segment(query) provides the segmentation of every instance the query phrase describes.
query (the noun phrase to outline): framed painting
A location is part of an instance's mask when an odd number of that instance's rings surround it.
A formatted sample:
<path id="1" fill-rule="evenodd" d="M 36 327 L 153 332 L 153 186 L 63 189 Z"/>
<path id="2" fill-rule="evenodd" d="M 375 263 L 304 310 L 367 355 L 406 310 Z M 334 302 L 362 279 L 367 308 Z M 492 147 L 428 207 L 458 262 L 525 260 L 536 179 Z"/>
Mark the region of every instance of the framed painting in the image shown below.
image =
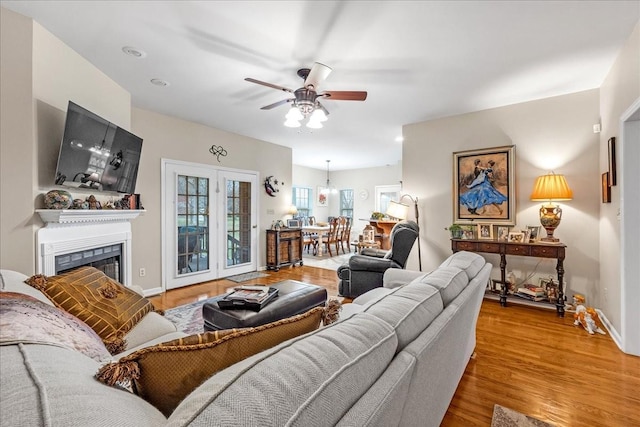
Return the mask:
<path id="1" fill-rule="evenodd" d="M 608 173 L 609 187 L 615 186 L 617 183 L 616 151 L 616 137 L 611 137 L 608 141 L 608 169 L 609 167 Z"/>
<path id="2" fill-rule="evenodd" d="M 499 225 L 515 225 L 516 202 L 515 185 L 515 145 L 457 152 L 453 153 L 454 172 L 453 177 L 453 187 L 454 223 L 490 222 Z"/>
<path id="3" fill-rule="evenodd" d="M 316 197 L 316 205 L 319 206 L 327 206 L 328 204 L 328 195 L 327 193 L 323 191 L 325 187 L 318 186 L 317 188 Z"/>
<path id="4" fill-rule="evenodd" d="M 609 172 L 606 172 L 602 174 L 602 203 L 611 203 L 611 192 L 610 181 Z"/>

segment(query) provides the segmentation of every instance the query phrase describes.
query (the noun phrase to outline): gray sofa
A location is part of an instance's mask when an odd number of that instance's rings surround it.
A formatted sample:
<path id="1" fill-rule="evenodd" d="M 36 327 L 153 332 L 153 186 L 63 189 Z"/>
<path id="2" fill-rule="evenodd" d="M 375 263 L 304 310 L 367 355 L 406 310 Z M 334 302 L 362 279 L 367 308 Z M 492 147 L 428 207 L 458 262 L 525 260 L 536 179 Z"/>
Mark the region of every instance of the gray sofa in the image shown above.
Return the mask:
<path id="1" fill-rule="evenodd" d="M 491 267 L 480 255 L 459 251 L 430 274 L 391 269 L 385 274 L 384 287 L 375 289 L 344 305 L 340 321 L 257 354 L 215 374 L 186 397 L 168 419 L 147 402 L 127 392 L 98 383 L 93 377 L 101 364 L 81 354 L 64 348 L 35 344 L 16 344 L 0 346 L 0 426 L 52 425 L 115 426 L 214 426 L 438 426 L 443 418 L 475 346 L 475 326 Z"/>

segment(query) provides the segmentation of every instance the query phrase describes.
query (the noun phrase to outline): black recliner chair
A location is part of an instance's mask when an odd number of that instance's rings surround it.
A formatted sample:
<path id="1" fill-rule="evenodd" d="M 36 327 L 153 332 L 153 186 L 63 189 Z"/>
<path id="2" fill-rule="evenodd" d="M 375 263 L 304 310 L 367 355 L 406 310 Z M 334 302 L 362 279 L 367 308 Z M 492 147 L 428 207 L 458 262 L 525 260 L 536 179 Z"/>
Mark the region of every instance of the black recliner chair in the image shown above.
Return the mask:
<path id="1" fill-rule="evenodd" d="M 383 285 L 383 276 L 385 271 L 390 268 L 397 268 L 404 269 L 409 255 L 418 235 L 418 224 L 413 221 L 406 221 L 395 224 L 390 235 L 390 243 L 391 249 L 387 251 L 376 249 L 363 249 L 360 255 L 354 255 L 349 259 L 349 263 L 339 267 L 337 273 L 340 280 L 338 291 L 340 296 L 354 298 L 370 290 Z"/>

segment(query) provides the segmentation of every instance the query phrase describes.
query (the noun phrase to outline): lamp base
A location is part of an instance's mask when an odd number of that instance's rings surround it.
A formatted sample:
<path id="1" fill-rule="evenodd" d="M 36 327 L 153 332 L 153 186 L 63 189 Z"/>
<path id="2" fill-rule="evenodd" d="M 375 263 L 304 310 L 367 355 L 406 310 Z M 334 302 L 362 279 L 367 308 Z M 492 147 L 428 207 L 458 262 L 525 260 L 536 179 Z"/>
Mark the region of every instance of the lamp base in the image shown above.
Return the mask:
<path id="1" fill-rule="evenodd" d="M 549 205 L 541 207 L 539 212 L 541 225 L 545 228 L 547 234 L 546 237 L 541 238 L 540 241 L 546 243 L 558 243 L 561 241 L 553 236 L 555 230 L 561 222 L 562 212 L 559 206 L 555 206 L 550 204 Z"/>
<path id="2" fill-rule="evenodd" d="M 558 238 L 552 237 L 545 237 L 540 239 L 541 242 L 550 243 L 560 243 L 560 241 Z"/>

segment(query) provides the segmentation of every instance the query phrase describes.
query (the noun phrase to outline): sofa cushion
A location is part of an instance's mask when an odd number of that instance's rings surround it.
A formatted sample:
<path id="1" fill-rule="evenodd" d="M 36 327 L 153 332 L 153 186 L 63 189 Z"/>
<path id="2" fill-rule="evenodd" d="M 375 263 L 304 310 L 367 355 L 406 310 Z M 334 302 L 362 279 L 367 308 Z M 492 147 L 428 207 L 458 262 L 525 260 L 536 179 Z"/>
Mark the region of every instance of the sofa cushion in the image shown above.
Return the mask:
<path id="1" fill-rule="evenodd" d="M 398 337 L 398 352 L 419 335 L 443 309 L 443 301 L 437 289 L 424 283 L 411 283 L 398 289 L 391 294 L 367 307 L 364 311 L 385 321 L 394 328 Z"/>
<path id="2" fill-rule="evenodd" d="M 59 275 L 44 278 L 35 276 L 29 279 L 28 283 L 43 292 L 55 305 L 82 320 L 95 330 L 105 343 L 112 354 L 120 353 L 127 347 L 122 337 L 148 313 L 155 309 L 150 301 L 120 284 L 93 267 L 81 267 Z"/>
<path id="3" fill-rule="evenodd" d="M 0 398 L 1 406 L 0 425 L 5 426 L 114 426 L 122 427 L 159 426 L 166 424 L 165 417 L 154 407 L 140 398 L 125 391 L 104 385 L 94 379 L 93 375 L 99 366 L 98 362 L 78 352 L 57 346 L 30 344 L 0 345 Z"/>
<path id="4" fill-rule="evenodd" d="M 124 336 L 124 340 L 126 343 L 126 350 L 128 351 L 133 348 L 139 346 L 164 335 L 176 333 L 177 331 L 176 325 L 171 321 L 163 316 L 155 312 L 151 312 L 146 315 Z M 181 335 L 185 336 L 186 334 Z"/>
<path id="5" fill-rule="evenodd" d="M 19 272 L 8 270 L 0 270 L 0 290 L 8 292 L 15 292 L 25 294 L 33 297 L 51 306 L 55 305 L 41 292 L 26 284 L 25 281 L 29 277 Z"/>
<path id="6" fill-rule="evenodd" d="M 214 375 L 183 401 L 169 419 L 169 425 L 209 426 L 213 425 L 230 426 L 292 426 L 335 425 L 383 373 L 394 356 L 397 340 L 395 334 L 388 324 L 366 313 L 362 313 L 336 323 L 251 357 Z"/>
<path id="7" fill-rule="evenodd" d="M 487 261 L 480 255 L 476 253 L 464 251 L 460 251 L 453 254 L 446 259 L 439 267 L 456 267 L 464 270 L 470 280 L 478 274 Z"/>
<path id="8" fill-rule="evenodd" d="M 459 293 L 468 285 L 469 279 L 466 272 L 456 267 L 440 267 L 432 272 L 411 282 L 431 285 L 440 291 L 445 308 L 451 301 L 456 298 Z"/>
<path id="9" fill-rule="evenodd" d="M 142 397 L 168 416 L 182 400 L 186 396 L 213 374 L 243 359 L 287 340 L 314 330 L 318 328 L 324 311 L 324 307 L 317 307 L 302 314 L 253 328 L 210 332 L 189 336 L 142 349 L 122 358 L 118 362 L 103 366 L 96 376 L 99 380 L 111 385 L 132 380 L 132 388 L 135 393 Z"/>
<path id="10" fill-rule="evenodd" d="M 0 292 L 0 345 L 4 345 L 20 343 L 39 343 L 59 346 L 78 351 L 98 361 L 104 361 L 110 359 L 110 355 L 102 341 L 92 329 L 79 319 L 57 308 L 42 302 L 25 294 L 9 292 Z"/>

